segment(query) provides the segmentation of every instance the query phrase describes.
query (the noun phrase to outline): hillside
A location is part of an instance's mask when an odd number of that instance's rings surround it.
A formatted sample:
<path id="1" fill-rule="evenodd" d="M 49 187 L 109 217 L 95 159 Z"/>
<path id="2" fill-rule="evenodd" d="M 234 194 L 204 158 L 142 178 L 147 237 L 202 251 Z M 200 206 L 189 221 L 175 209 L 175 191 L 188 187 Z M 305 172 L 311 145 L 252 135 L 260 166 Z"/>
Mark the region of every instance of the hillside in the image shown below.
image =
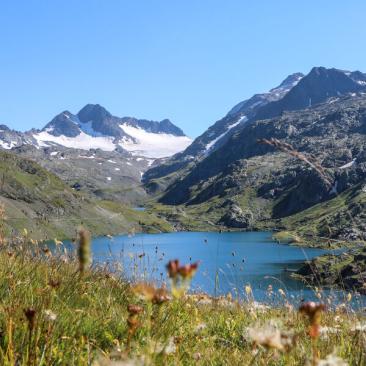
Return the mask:
<path id="1" fill-rule="evenodd" d="M 8 234 L 24 233 L 24 228 L 33 239 L 69 238 L 75 236 L 75 229 L 82 223 L 96 235 L 109 234 L 115 234 L 131 230 L 142 231 L 158 231 L 162 230 L 169 231 L 170 227 L 167 223 L 145 212 L 138 212 L 124 205 L 104 200 L 96 201 L 71 188 L 55 175 L 43 168 L 33 161 L 19 157 L 14 154 L 0 151 L 0 202 L 4 207 L 6 219 L 4 224 L 5 230 Z"/>

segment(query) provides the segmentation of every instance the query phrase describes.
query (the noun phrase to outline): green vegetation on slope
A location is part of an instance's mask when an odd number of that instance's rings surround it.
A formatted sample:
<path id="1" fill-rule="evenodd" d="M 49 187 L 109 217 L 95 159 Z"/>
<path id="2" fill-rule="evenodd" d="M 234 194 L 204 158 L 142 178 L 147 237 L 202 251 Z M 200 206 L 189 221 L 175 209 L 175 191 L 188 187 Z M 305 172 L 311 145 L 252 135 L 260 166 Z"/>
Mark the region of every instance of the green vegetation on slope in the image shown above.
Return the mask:
<path id="1" fill-rule="evenodd" d="M 6 152 L 0 152 L 0 202 L 5 210 L 5 229 L 8 234 L 22 232 L 25 228 L 34 239 L 72 238 L 75 234 L 75 228 L 81 224 L 85 226 L 96 235 L 109 234 L 116 234 L 132 230 L 136 232 L 143 231 L 154 232 L 171 230 L 170 225 L 153 215 L 142 212 L 135 212 L 124 204 L 105 201 L 100 201 L 89 198 L 67 186 L 63 181 L 34 162 Z"/>

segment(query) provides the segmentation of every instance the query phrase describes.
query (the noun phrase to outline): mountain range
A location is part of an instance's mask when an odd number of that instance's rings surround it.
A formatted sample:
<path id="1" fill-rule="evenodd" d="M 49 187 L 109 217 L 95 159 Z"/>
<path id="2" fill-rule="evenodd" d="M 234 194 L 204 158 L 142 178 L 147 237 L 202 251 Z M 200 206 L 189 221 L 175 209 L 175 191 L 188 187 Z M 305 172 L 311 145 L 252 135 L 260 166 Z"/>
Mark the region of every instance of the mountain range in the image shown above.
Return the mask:
<path id="1" fill-rule="evenodd" d="M 182 130 L 166 119 L 159 122 L 129 117 L 115 117 L 103 107 L 97 104 L 88 104 L 76 114 L 66 111 L 58 114 L 40 130 L 34 129 L 24 132 L 15 131 L 4 125 L 0 125 L 0 148 L 11 151 L 25 158 L 32 159 L 61 178 L 70 186 L 85 193 L 91 198 L 108 199 L 119 202 L 133 204 L 140 204 L 146 197 L 146 193 L 141 184 L 141 178 L 144 172 L 153 164 L 182 150 L 190 144 L 191 139 L 184 134 Z"/>
<path id="2" fill-rule="evenodd" d="M 278 229 L 291 227 L 306 233 L 320 234 L 326 236 L 364 239 L 366 224 L 363 212 L 365 206 L 366 148 L 366 75 L 358 71 L 354 72 L 315 66 L 306 76 L 299 73 L 291 75 L 278 87 L 267 93 L 257 95 L 238 104 L 225 116 L 192 142 L 188 148 L 149 170 L 144 175 L 144 182 L 150 193 L 156 195 L 158 201 L 167 206 L 179 206 L 181 214 L 171 214 L 171 221 L 182 222 L 188 227 L 199 220 L 211 223 L 212 227 L 218 226 L 251 229 L 274 228 Z M 300 218 L 306 216 L 311 210 L 320 211 L 340 200 L 344 203 L 337 211 L 324 213 L 320 220 L 316 215 L 311 225 Z M 344 195 L 352 195 L 353 201 L 343 199 Z M 346 220 L 352 211 L 352 223 Z M 182 216 L 191 216 L 190 224 Z"/>
<path id="3" fill-rule="evenodd" d="M 0 144 L 3 148 L 8 149 L 25 145 L 31 145 L 39 148 L 61 146 L 83 150 L 98 149 L 105 151 L 119 150 L 123 152 L 129 152 L 133 155 L 148 158 L 162 158 L 173 155 L 187 147 L 191 141 L 180 129 L 167 119 L 158 122 L 128 117 L 115 117 L 103 107 L 99 105 L 88 104 L 75 115 L 66 110 L 56 116 L 40 130 L 33 129 L 24 133 L 13 131 L 4 125 L 0 126 Z"/>
<path id="4" fill-rule="evenodd" d="M 167 118 L 159 122 L 127 117 L 116 117 L 99 104 L 88 104 L 75 115 L 66 110 L 55 117 L 40 130 L 35 129 L 25 132 L 13 131 L 4 125 L 0 125 L 0 146 L 23 158 L 33 160 L 60 178 L 70 187 L 92 200 L 105 200 L 131 205 L 145 204 L 178 229 L 213 229 L 224 228 L 293 230 L 304 235 L 311 234 L 337 238 L 365 239 L 366 225 L 363 212 L 366 207 L 366 73 L 315 67 L 308 74 L 296 73 L 289 75 L 278 86 L 238 103 L 223 117 L 193 141 Z M 348 220 L 351 212 L 352 221 Z"/>

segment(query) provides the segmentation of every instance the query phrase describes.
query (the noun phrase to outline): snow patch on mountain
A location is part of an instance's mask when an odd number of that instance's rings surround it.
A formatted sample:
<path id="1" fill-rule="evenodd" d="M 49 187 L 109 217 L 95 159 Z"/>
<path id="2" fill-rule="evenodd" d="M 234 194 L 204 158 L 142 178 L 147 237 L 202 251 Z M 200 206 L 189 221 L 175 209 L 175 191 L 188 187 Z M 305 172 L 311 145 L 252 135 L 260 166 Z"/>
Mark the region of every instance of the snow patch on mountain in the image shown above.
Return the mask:
<path id="1" fill-rule="evenodd" d="M 338 168 L 341 169 L 346 169 L 352 167 L 354 164 L 355 166 L 356 160 L 357 159 L 353 159 L 352 161 L 347 163 L 340 167 Z"/>
<path id="2" fill-rule="evenodd" d="M 88 122 L 79 123 L 78 125 L 81 130 L 85 133 L 91 136 L 96 137 L 102 137 L 106 136 L 99 132 L 94 130 L 92 126 L 92 121 L 88 121 Z"/>
<path id="3" fill-rule="evenodd" d="M 75 148 L 84 150 L 95 149 L 100 149 L 106 151 L 112 151 L 117 147 L 113 142 L 114 138 L 105 136 L 103 137 L 94 137 L 89 135 L 82 131 L 80 134 L 75 137 L 68 137 L 64 135 L 56 136 L 52 135 L 47 131 L 42 131 L 38 133 L 33 135 L 37 142 L 39 147 L 46 147 L 51 146 L 55 144 L 61 145 L 70 148 Z"/>
<path id="4" fill-rule="evenodd" d="M 124 124 L 118 126 L 127 134 L 136 140 L 136 142 L 124 137 L 119 143 L 120 146 L 134 155 L 141 155 L 150 158 L 161 158 L 173 155 L 183 150 L 191 144 L 192 140 L 186 136 L 176 136 L 171 134 L 161 133 L 154 133 L 148 132 L 143 129 Z"/>
<path id="5" fill-rule="evenodd" d="M 17 142 L 16 141 L 12 141 L 8 142 L 6 141 L 0 140 L 0 146 L 3 148 L 9 150 L 7 149 L 11 149 L 16 146 L 17 146 Z"/>
<path id="6" fill-rule="evenodd" d="M 218 141 L 222 139 L 229 131 L 243 122 L 246 122 L 247 118 L 246 116 L 241 116 L 236 122 L 232 124 L 227 127 L 227 130 L 207 144 L 205 150 L 207 152 L 211 151 Z"/>

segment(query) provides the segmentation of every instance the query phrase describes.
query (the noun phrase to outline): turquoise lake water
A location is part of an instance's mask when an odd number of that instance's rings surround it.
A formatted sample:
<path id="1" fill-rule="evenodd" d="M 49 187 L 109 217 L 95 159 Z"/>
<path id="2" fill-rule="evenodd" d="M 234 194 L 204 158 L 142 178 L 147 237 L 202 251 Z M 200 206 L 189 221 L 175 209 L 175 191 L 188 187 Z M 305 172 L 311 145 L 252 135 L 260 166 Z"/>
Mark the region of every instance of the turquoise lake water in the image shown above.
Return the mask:
<path id="1" fill-rule="evenodd" d="M 104 237 L 95 238 L 92 243 L 93 259 L 95 264 L 118 262 L 130 280 L 144 280 L 153 281 L 159 284 L 167 280 L 165 266 L 170 259 L 179 259 L 181 263 L 200 262 L 197 273 L 192 282 L 191 291 L 203 291 L 213 295 L 222 295 L 230 292 L 235 296 L 245 298 L 244 288 L 248 283 L 252 287 L 254 298 L 259 301 L 284 301 L 276 291 L 280 288 L 286 291 L 288 298 L 295 302 L 303 300 L 315 299 L 314 290 L 307 287 L 301 282 L 291 279 L 290 272 L 297 269 L 303 261 L 328 252 L 322 249 L 304 248 L 278 244 L 271 239 L 272 234 L 267 232 L 235 232 L 225 233 L 203 232 L 178 232 L 158 234 L 138 234 L 131 237 L 127 235 L 116 236 L 111 239 Z M 268 285 L 272 285 L 275 295 L 268 299 Z M 339 301 L 343 300 L 344 294 L 334 294 Z M 64 243 L 71 247 L 72 243 Z"/>

